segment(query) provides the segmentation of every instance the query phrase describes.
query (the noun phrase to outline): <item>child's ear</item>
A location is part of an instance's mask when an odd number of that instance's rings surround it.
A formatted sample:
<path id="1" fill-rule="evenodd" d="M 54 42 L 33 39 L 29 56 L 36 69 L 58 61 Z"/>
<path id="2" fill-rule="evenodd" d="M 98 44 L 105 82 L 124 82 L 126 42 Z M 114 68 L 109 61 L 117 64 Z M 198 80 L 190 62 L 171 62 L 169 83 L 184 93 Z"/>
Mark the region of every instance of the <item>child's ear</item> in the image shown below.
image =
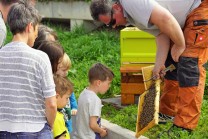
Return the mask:
<path id="1" fill-rule="evenodd" d="M 56 98 L 58 98 L 60 96 L 57 92 L 56 94 Z"/>
<path id="2" fill-rule="evenodd" d="M 97 86 L 100 86 L 101 82 L 101 80 L 97 80 L 96 83 Z"/>

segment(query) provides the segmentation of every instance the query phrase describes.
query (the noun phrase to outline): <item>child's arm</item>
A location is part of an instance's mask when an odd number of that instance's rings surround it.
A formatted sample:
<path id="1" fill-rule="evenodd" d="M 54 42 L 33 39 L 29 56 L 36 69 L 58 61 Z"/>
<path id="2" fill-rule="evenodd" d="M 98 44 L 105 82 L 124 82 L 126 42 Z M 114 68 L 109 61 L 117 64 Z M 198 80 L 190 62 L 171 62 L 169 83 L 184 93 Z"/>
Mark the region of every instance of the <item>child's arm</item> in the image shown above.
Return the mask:
<path id="1" fill-rule="evenodd" d="M 74 92 L 73 92 L 70 97 L 70 103 L 72 115 L 76 115 L 77 111 L 77 103 Z"/>
<path id="2" fill-rule="evenodd" d="M 97 123 L 97 118 L 99 117 L 95 116 L 91 116 L 90 119 L 90 128 L 95 132 L 99 133 L 101 137 L 103 137 L 107 135 L 107 130 L 103 128 L 99 127 L 99 125 Z"/>
<path id="3" fill-rule="evenodd" d="M 55 137 L 55 139 L 66 139 L 66 135 L 64 134 L 58 137 Z"/>

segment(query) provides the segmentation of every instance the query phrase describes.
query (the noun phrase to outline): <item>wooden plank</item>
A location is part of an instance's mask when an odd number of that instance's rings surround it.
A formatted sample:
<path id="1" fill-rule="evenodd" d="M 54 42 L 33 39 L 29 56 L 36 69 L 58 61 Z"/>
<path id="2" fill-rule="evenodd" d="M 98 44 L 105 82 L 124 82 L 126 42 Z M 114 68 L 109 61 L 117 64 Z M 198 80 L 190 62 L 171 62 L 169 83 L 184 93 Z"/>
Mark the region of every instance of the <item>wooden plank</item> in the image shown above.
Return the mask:
<path id="1" fill-rule="evenodd" d="M 150 65 L 152 66 L 142 67 L 143 80 L 146 81 L 144 80 L 149 80 L 152 76 L 152 71 L 154 67 L 154 65 Z M 152 83 L 152 80 L 146 82 L 144 82 L 145 90 L 148 90 Z"/>
<path id="2" fill-rule="evenodd" d="M 148 130 L 154 126 L 158 124 L 158 120 L 159 106 L 160 89 L 160 80 L 158 80 L 155 82 L 156 88 L 155 87 L 156 91 L 155 89 L 156 93 L 156 94 L 154 102 L 154 107 L 155 111 L 153 120 L 147 124 L 147 126 L 143 128 L 139 125 L 140 117 L 141 117 L 141 113 L 143 110 L 143 104 L 145 99 L 144 99 L 146 94 L 150 91 L 148 90 L 146 91 L 141 95 L 140 96 L 138 104 L 138 113 L 137 117 L 136 130 L 136 135 L 135 135 L 137 138 L 147 131 Z"/>
<path id="3" fill-rule="evenodd" d="M 143 78 L 142 73 L 139 75 L 135 74 L 137 75 L 133 74 L 127 73 L 125 74 L 121 74 L 121 82 L 124 83 L 142 83 L 143 85 Z"/>
<path id="4" fill-rule="evenodd" d="M 141 94 L 145 91 L 144 84 L 142 83 L 121 83 L 121 93 L 124 94 Z"/>
<path id="5" fill-rule="evenodd" d="M 121 94 L 121 103 L 122 105 L 133 104 L 135 103 L 135 98 L 133 97 L 136 97 L 132 94 Z"/>
<path id="6" fill-rule="evenodd" d="M 151 63 L 152 64 L 148 63 L 142 63 L 138 64 L 122 64 L 120 68 L 120 72 L 123 73 L 141 73 L 142 72 L 141 69 L 143 67 L 149 66 L 153 64 Z"/>
<path id="7" fill-rule="evenodd" d="M 140 65 L 136 66 L 121 66 L 120 68 L 120 72 L 123 73 L 129 73 L 136 72 L 134 73 L 139 72 L 141 73 L 142 71 L 141 70 L 142 66 L 138 66 Z"/>

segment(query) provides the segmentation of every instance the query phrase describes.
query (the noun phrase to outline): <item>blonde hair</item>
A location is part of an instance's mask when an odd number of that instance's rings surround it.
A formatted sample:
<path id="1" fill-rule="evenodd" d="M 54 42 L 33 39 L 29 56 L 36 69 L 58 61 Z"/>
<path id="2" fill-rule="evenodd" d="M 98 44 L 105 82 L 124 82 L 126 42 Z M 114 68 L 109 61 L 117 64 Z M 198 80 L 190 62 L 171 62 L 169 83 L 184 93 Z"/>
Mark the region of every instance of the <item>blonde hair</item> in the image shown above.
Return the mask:
<path id="1" fill-rule="evenodd" d="M 65 67 L 69 70 L 70 69 L 72 64 L 70 59 L 68 55 L 67 55 L 65 52 L 61 61 L 61 66 L 64 67 Z"/>

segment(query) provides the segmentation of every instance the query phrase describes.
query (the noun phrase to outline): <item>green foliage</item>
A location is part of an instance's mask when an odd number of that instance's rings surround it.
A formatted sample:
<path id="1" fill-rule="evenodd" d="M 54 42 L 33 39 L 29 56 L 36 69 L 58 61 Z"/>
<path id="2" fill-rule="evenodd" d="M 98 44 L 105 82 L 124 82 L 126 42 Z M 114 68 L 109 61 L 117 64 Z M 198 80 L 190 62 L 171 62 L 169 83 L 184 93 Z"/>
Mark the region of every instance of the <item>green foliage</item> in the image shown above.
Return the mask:
<path id="1" fill-rule="evenodd" d="M 120 64 L 120 55 L 119 42 L 119 38 L 118 34 L 115 33 L 117 32 L 101 31 L 102 32 L 97 31 L 86 34 L 83 30 L 82 28 L 78 28 L 70 32 L 62 29 L 63 28 L 58 27 L 54 28 L 56 29 L 58 33 L 59 39 L 67 54 L 68 54 L 72 61 L 72 69 L 70 69 L 74 72 L 70 72 L 69 76 L 74 83 L 76 95 L 78 96 L 81 91 L 88 85 L 88 78 L 87 76 L 89 68 L 95 63 L 100 62 L 106 65 L 112 69 L 115 75 L 115 77 L 113 80 L 111 87 L 107 93 L 103 96 L 100 96 L 104 98 L 112 96 L 115 94 L 119 94 L 120 92 L 120 74 L 119 70 Z"/>
<path id="2" fill-rule="evenodd" d="M 137 110 L 137 106 L 135 105 L 131 105 L 122 109 L 117 109 L 114 107 L 110 105 L 104 105 L 104 107 L 102 109 L 102 118 L 106 119 L 113 123 L 115 123 L 121 126 L 130 130 L 135 131 L 136 129 Z"/>
<path id="3" fill-rule="evenodd" d="M 7 33 L 7 37 L 5 41 L 5 44 L 9 43 L 12 39 L 12 34 L 9 30 L 8 25 L 7 27 L 7 31 L 8 29 Z"/>

